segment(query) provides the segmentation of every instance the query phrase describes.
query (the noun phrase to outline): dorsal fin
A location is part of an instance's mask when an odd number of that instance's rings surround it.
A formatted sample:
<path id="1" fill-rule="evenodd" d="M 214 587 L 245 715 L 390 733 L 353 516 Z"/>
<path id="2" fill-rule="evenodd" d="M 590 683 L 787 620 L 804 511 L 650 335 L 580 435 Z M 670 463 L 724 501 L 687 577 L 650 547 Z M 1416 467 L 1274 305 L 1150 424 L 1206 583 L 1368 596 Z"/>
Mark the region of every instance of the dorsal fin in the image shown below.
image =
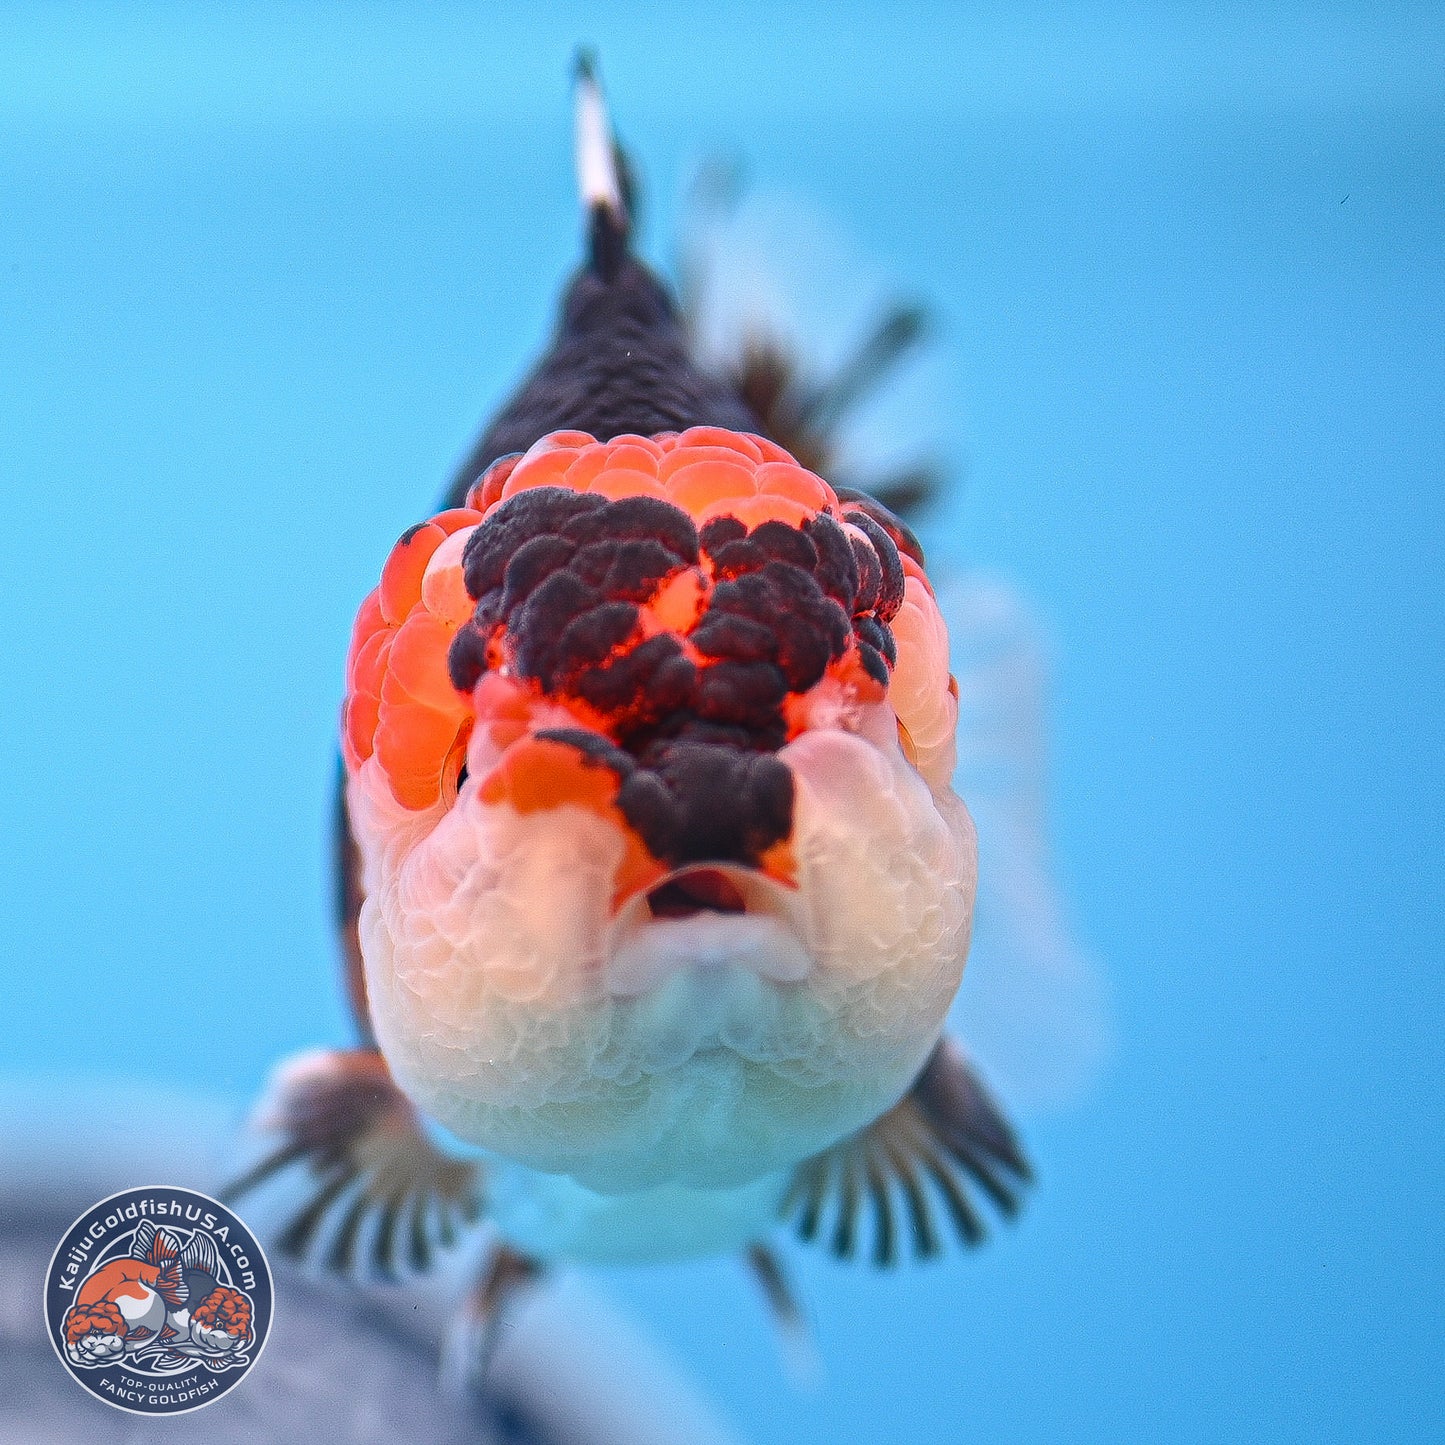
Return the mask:
<path id="1" fill-rule="evenodd" d="M 604 441 L 625 433 L 652 434 L 703 425 L 758 432 L 760 423 L 732 383 L 704 372 L 693 361 L 673 296 L 655 274 L 634 255 L 634 201 L 627 163 L 615 141 L 593 56 L 586 52 L 579 56 L 576 75 L 576 154 L 579 190 L 587 221 L 587 254 L 567 290 L 550 350 L 492 423 L 454 477 L 447 505 L 459 505 L 471 484 L 500 456 L 525 450 L 553 430 L 582 430 Z"/>
<path id="2" fill-rule="evenodd" d="M 146 1258 L 149 1263 L 163 1265 L 180 1260 L 180 1246 L 176 1236 L 166 1229 L 162 1228 L 154 1231 Z"/>
<path id="3" fill-rule="evenodd" d="M 585 48 L 578 51 L 575 68 L 575 160 L 580 197 L 587 223 L 590 268 L 605 280 L 613 279 L 629 252 L 632 227 L 631 200 L 624 182 L 625 164 L 612 127 L 598 73 L 595 53 Z"/>

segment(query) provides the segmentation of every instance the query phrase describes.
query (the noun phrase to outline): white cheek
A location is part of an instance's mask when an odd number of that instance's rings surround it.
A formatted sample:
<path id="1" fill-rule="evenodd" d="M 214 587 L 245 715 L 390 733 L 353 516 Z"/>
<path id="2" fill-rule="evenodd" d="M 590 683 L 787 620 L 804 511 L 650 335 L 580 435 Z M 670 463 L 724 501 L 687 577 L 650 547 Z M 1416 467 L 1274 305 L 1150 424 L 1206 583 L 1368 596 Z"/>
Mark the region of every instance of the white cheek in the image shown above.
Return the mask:
<path id="1" fill-rule="evenodd" d="M 392 892 L 397 925 L 405 927 L 418 952 L 414 971 L 427 982 L 451 990 L 462 1008 L 464 996 L 493 995 L 511 1002 L 571 1002 L 601 964 L 602 920 L 607 918 L 616 870 L 623 854 L 623 839 L 615 825 L 580 807 L 566 806 L 521 816 L 508 805 L 483 806 L 469 792 L 442 820 L 425 842 L 405 859 Z M 433 965 L 421 956 L 431 949 L 449 960 Z"/>
<path id="2" fill-rule="evenodd" d="M 455 807 L 416 815 L 398 807 L 371 762 L 352 779 L 348 795 L 364 853 L 367 893 L 361 924 L 369 996 L 378 1038 L 397 1080 L 419 1106 L 463 1137 L 543 1169 L 567 1171 L 609 1190 L 672 1179 L 712 1184 L 755 1177 L 824 1147 L 893 1103 L 927 1057 L 959 980 L 968 943 L 975 870 L 972 828 L 962 804 L 949 792 L 934 793 L 901 753 L 892 711 L 886 703 L 849 715 L 850 727 L 806 731 L 779 754 L 796 777 L 794 848 L 799 870 L 795 905 L 766 926 L 790 936 L 752 940 L 765 921 L 709 917 L 657 926 L 641 950 L 609 960 L 614 879 L 625 850 L 622 831 L 606 819 L 572 806 L 521 816 L 508 805 L 482 806 L 472 780 Z"/>
<path id="3" fill-rule="evenodd" d="M 976 848 L 972 824 L 961 802 L 950 793 L 935 794 L 903 756 L 895 738 L 870 738 L 842 732 L 821 731 L 802 734 L 779 754 L 792 767 L 798 785 L 794 841 L 811 921 L 811 944 L 823 986 L 832 983 L 854 1033 L 902 1040 L 926 1040 L 938 1026 L 959 982 L 969 942 L 976 877 Z"/>
<path id="4" fill-rule="evenodd" d="M 470 784 L 457 804 L 425 829 L 398 826 L 390 835 L 359 831 L 367 859 L 367 896 L 360 921 L 369 1000 L 378 1038 L 400 1083 L 423 1106 L 445 1119 L 447 1099 L 487 1100 L 496 1108 L 526 1108 L 584 1087 L 597 1052 L 605 1043 L 601 952 L 615 873 L 624 851 L 621 833 L 604 818 L 572 806 L 521 816 L 508 805 L 483 806 Z"/>
<path id="5" fill-rule="evenodd" d="M 354 836 L 361 841 L 364 890 L 369 897 L 381 891 L 384 879 L 394 876 L 403 860 L 446 814 L 445 804 L 441 803 L 422 811 L 407 810 L 393 797 L 384 771 L 376 758 L 372 756 L 347 783 L 347 803 Z"/>

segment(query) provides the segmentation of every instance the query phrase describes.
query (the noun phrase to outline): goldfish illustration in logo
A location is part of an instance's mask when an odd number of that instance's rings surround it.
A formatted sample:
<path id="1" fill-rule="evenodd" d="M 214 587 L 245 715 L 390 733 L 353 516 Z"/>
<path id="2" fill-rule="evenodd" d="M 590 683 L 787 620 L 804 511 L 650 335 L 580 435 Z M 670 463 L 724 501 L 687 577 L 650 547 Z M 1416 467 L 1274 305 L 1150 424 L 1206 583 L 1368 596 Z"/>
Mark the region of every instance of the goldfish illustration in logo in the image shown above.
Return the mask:
<path id="1" fill-rule="evenodd" d="M 220 1368 L 245 1360 L 244 1350 L 251 1342 L 251 1303 L 244 1292 L 219 1282 L 219 1265 L 214 1244 L 202 1230 L 195 1230 L 183 1246 L 175 1232 L 144 1219 L 135 1229 L 129 1252 L 97 1265 L 82 1282 L 62 1324 L 66 1356 L 74 1366 L 98 1368 L 125 1358 L 163 1371 L 197 1358 Z"/>
<path id="2" fill-rule="evenodd" d="M 967 1244 L 986 1232 L 977 1192 L 1011 1216 L 1030 1171 L 1010 1126 L 943 1024 L 968 954 L 976 881 L 974 825 L 951 785 L 957 705 L 944 622 L 915 536 L 885 503 L 830 474 L 825 418 L 864 383 L 856 368 L 829 395 L 800 399 L 779 356 L 753 352 L 731 376 L 700 367 L 674 297 L 633 252 L 631 191 L 592 70 L 578 82 L 578 168 L 588 227 L 588 256 L 566 293 L 553 347 L 480 440 L 440 511 L 401 536 L 358 614 L 347 660 L 339 839 L 341 928 L 360 1047 L 306 1055 L 281 1067 L 257 1119 L 275 1147 L 231 1187 L 232 1198 L 294 1164 L 309 1169 L 315 1188 L 279 1242 L 341 1274 L 423 1271 L 464 1226 L 486 1216 L 500 1239 L 463 1305 L 453 1353 L 474 1374 L 506 1301 L 555 1260 L 655 1260 L 740 1251 L 785 1323 L 798 1315 L 768 1236 L 786 1222 L 847 1258 L 866 1249 L 878 1265 L 940 1249 L 939 1209 Z M 908 317 L 888 319 L 858 365 L 876 369 L 910 341 Z"/>

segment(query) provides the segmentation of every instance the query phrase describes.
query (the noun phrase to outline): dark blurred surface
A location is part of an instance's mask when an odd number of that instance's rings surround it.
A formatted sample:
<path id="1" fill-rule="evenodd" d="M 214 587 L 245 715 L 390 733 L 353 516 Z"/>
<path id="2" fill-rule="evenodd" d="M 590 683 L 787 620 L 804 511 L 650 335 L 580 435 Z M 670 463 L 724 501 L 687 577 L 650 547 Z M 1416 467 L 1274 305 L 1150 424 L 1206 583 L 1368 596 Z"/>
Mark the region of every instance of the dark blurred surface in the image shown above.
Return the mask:
<path id="1" fill-rule="evenodd" d="M 120 1412 L 91 1397 L 70 1378 L 45 1335 L 41 1282 L 58 1241 L 82 1211 L 116 1191 L 148 1183 L 175 1183 L 214 1194 L 225 1165 L 239 1147 L 239 1112 L 225 1101 L 113 1082 L 55 1077 L 16 1086 L 0 1078 L 0 1445 L 57 1445 L 101 1439 L 135 1445 L 188 1435 L 215 1445 L 289 1445 L 310 1439 L 320 1445 L 613 1445 L 727 1445 L 731 1438 L 674 1370 L 600 1300 L 573 1281 L 562 1281 L 518 1306 L 493 1356 L 485 1392 L 469 1402 L 453 1398 L 438 1386 L 439 1345 L 466 1258 L 417 1285 L 362 1290 L 308 1277 L 270 1248 L 276 1302 L 272 1331 L 260 1358 L 243 1381 L 214 1404 L 180 1418 L 149 1419 Z M 242 1216 L 265 1241 L 267 1219 L 242 1208 Z"/>
<path id="2" fill-rule="evenodd" d="M 58 1238 L 91 1201 L 65 1189 L 49 1190 L 41 1182 L 22 1199 L 5 1198 L 0 1234 L 0 1440 L 18 1445 L 57 1445 L 102 1438 L 130 1442 L 173 1441 L 180 1432 L 202 1433 L 212 1445 L 281 1445 L 307 1438 L 367 1445 L 422 1439 L 436 1445 L 560 1445 L 560 1439 L 528 1418 L 524 1403 L 487 1400 L 467 1409 L 442 1397 L 436 1386 L 435 1345 L 402 1329 L 373 1308 L 308 1283 L 282 1262 L 274 1269 L 280 1306 L 266 1349 L 246 1380 L 214 1406 L 179 1420 L 124 1415 L 80 1390 L 59 1362 L 46 1336 L 39 1303 L 43 1275 Z"/>

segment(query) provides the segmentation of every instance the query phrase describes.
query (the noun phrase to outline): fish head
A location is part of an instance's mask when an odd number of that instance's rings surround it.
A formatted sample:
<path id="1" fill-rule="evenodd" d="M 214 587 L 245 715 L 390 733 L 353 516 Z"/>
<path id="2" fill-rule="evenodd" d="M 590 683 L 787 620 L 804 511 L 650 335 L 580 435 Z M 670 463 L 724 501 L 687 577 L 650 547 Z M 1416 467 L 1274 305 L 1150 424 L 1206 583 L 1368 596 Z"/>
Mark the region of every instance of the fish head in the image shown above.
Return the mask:
<path id="1" fill-rule="evenodd" d="M 672 1183 L 722 1188 L 787 1167 L 868 1123 L 902 1095 L 934 1046 L 967 956 L 977 869 L 972 823 L 950 785 L 957 706 L 943 623 L 912 536 L 874 502 L 840 494 L 770 441 L 714 428 L 606 441 L 560 432 L 489 469 L 466 502 L 403 536 L 357 619 L 342 724 L 350 816 L 363 861 L 362 949 L 376 1037 L 400 1086 L 432 1117 L 469 1142 L 608 1192 Z"/>

